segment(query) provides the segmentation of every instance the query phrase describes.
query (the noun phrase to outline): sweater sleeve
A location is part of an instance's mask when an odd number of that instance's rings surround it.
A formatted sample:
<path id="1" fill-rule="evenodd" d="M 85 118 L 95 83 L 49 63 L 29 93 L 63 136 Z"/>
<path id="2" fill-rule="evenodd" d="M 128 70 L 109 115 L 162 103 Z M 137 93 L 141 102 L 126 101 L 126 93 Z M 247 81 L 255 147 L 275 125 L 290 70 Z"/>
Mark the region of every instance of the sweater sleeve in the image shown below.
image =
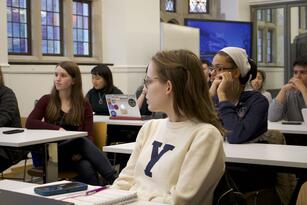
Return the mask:
<path id="1" fill-rule="evenodd" d="M 26 123 L 26 128 L 33 129 L 42 129 L 59 130 L 60 128 L 61 127 L 50 123 L 48 123 L 43 121 L 50 98 L 50 95 L 44 95 L 44 96 L 40 98 L 40 99 L 36 104 L 33 110 L 28 117 Z"/>
<path id="2" fill-rule="evenodd" d="M 143 143 L 144 131 L 144 125 L 140 130 L 137 137 L 133 151 L 129 159 L 125 168 L 121 171 L 119 176 L 115 181 L 112 186 L 112 188 L 120 189 L 125 190 L 129 190 L 135 183 L 135 179 L 134 172 L 137 160 L 138 159 L 144 142 Z"/>
<path id="3" fill-rule="evenodd" d="M 223 174 L 225 167 L 225 162 L 222 136 L 216 128 L 206 128 L 201 131 L 194 139 L 188 151 L 185 156 L 180 172 L 177 184 L 170 189 L 171 204 L 181 205 L 198 204 L 212 204 L 214 190 Z"/>
<path id="4" fill-rule="evenodd" d="M 252 101 L 248 104 L 250 104 L 246 109 L 243 117 L 241 118 L 237 112 L 235 105 L 227 101 L 221 102 L 219 103 L 218 108 L 219 115 L 222 120 L 223 124 L 225 128 L 228 132 L 226 136 L 229 143 L 244 143 L 249 141 L 259 136 L 267 131 L 268 100 L 264 96 L 260 95 Z"/>
<path id="5" fill-rule="evenodd" d="M 283 119 L 284 115 L 284 106 L 283 104 L 276 101 L 276 99 L 273 99 L 273 100 L 269 107 L 268 117 L 269 121 L 275 122 Z"/>
<path id="6" fill-rule="evenodd" d="M 9 127 L 12 125 L 15 120 L 14 118 L 19 115 L 18 105 L 16 97 L 13 91 L 10 89 L 6 87 L 3 87 L 4 92 L 1 92 L 0 97 L 0 127 L 8 126 Z"/>

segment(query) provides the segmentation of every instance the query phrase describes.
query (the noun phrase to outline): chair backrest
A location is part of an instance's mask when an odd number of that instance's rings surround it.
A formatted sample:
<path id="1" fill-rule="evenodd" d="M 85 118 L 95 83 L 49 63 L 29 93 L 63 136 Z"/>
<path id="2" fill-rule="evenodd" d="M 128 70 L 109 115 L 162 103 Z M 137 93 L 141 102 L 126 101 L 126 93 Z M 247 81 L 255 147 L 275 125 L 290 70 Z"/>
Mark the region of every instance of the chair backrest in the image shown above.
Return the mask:
<path id="1" fill-rule="evenodd" d="M 238 189 L 235 183 L 228 173 L 226 170 L 215 189 L 214 194 L 213 205 L 247 205 L 246 200 L 244 196 Z"/>
<path id="2" fill-rule="evenodd" d="M 25 128 L 25 126 L 27 118 L 25 117 L 21 117 L 21 122 L 22 128 Z"/>
<path id="3" fill-rule="evenodd" d="M 102 149 L 102 147 L 106 145 L 107 135 L 107 124 L 104 122 L 94 122 L 93 125 L 93 132 L 94 142 L 96 146 L 100 149 Z"/>

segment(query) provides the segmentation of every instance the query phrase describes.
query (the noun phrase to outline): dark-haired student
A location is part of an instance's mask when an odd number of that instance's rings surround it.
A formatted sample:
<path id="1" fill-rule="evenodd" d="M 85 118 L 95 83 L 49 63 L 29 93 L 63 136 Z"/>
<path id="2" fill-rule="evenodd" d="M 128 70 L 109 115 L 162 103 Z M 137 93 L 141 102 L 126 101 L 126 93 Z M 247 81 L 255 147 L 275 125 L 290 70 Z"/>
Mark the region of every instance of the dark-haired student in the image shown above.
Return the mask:
<path id="1" fill-rule="evenodd" d="M 148 89 L 146 96 L 149 108 L 153 112 L 162 112 L 167 114 L 168 118 L 164 119 L 151 120 L 142 127 L 137 137 L 136 144 L 126 167 L 112 186 L 113 188 L 137 191 L 138 199 L 169 204 L 192 205 L 205 205 L 212 204 L 214 190 L 223 174 L 225 165 L 224 161 L 223 140 L 222 134 L 224 130 L 218 118 L 208 91 L 208 85 L 203 79 L 200 59 L 190 51 L 180 50 L 159 52 L 152 57 L 147 73 L 145 84 Z"/>
<path id="2" fill-rule="evenodd" d="M 11 89 L 5 86 L 2 72 L 0 67 L 0 127 L 21 127 L 20 115 L 19 111 L 18 104 L 15 94 Z M 4 171 L 5 170 L 11 166 L 17 163 L 21 160 L 27 155 L 28 151 L 24 151 L 16 148 L 0 146 L 0 172 Z M 10 136 L 13 137 L 15 136 Z"/>
<path id="3" fill-rule="evenodd" d="M 288 120 L 289 121 L 304 121 L 301 110 L 307 107 L 307 55 L 297 58 L 293 63 L 293 76 L 281 89 L 270 105 L 268 117 L 270 121 Z M 287 144 L 302 145 L 307 145 L 306 139 L 306 135 L 288 134 L 284 134 L 286 138 Z M 296 195 L 299 189 L 303 182 L 307 181 L 307 175 L 303 173 L 299 173 L 297 176 L 297 184 L 293 196 L 297 196 Z M 293 203 L 293 197 L 291 202 Z"/>
<path id="4" fill-rule="evenodd" d="M 252 91 L 245 91 L 245 86 L 248 82 L 256 77 L 257 71 L 257 67 L 254 61 L 249 59 L 244 49 L 236 47 L 227 47 L 217 52 L 212 61 L 212 67 L 216 72 L 216 76 L 209 91 L 213 97 L 219 116 L 226 130 L 226 138 L 227 142 L 235 144 L 254 142 L 262 142 L 266 139 L 264 135 L 267 130 L 267 117 L 269 102 L 260 92 Z M 268 171 L 262 171 L 246 168 L 238 168 L 234 166 L 229 166 L 229 172 L 236 183 L 240 191 L 244 192 L 257 191 L 263 189 L 268 189 L 273 190 L 273 196 L 279 200 L 274 188 L 276 178 L 275 173 Z"/>
<path id="5" fill-rule="evenodd" d="M 224 126 L 228 132 L 225 137 L 229 143 L 243 143 L 252 141 L 267 131 L 267 121 L 268 107 L 269 105 L 267 100 L 261 93 L 254 91 L 243 91 L 248 81 L 254 79 L 257 73 L 257 67 L 254 61 L 248 58 L 245 50 L 237 47 L 226 47 L 218 52 L 213 58 L 212 67 L 217 73 L 216 77 L 211 86 L 210 91 L 211 95 L 214 96 L 214 101 Z"/>
<path id="6" fill-rule="evenodd" d="M 260 70 L 258 70 L 257 73 L 257 75 L 255 79 L 250 81 L 251 89 L 259 92 L 266 97 L 269 103 L 269 105 L 272 101 L 272 97 L 271 93 L 265 90 L 264 88 L 264 84 L 266 79 L 266 75 L 264 71 Z"/>
<path id="7" fill-rule="evenodd" d="M 78 65 L 70 61 L 65 61 L 58 64 L 55 69 L 54 83 L 51 94 L 43 96 L 36 104 L 34 109 L 30 114 L 26 122 L 26 127 L 32 129 L 47 129 L 58 130 L 81 131 L 88 131 L 88 137 L 79 138 L 60 142 L 58 146 L 59 170 L 72 170 L 77 171 L 78 176 L 75 180 L 94 185 L 100 184 L 99 178 L 97 172 L 110 183 L 112 183 L 116 176 L 116 172 L 113 168 L 108 160 L 105 156 L 93 143 L 92 129 L 93 125 L 93 116 L 91 106 L 84 97 L 82 91 L 82 87 L 81 74 Z"/>
<path id="8" fill-rule="evenodd" d="M 100 115 L 109 115 L 107 104 L 105 97 L 106 94 L 123 94 L 122 91 L 113 84 L 113 78 L 112 73 L 108 66 L 106 65 L 101 64 L 94 67 L 91 71 L 93 88 L 89 90 L 86 96 L 88 99 L 90 103 L 95 114 Z"/>
<path id="9" fill-rule="evenodd" d="M 202 62 L 202 68 L 205 75 L 205 77 L 209 85 L 210 88 L 212 82 L 210 69 L 209 69 L 212 64 L 207 60 L 201 60 Z"/>
<path id="10" fill-rule="evenodd" d="M 283 119 L 291 121 L 303 121 L 303 117 L 301 111 L 302 108 L 306 108 L 307 102 L 307 56 L 300 56 L 293 64 L 293 73 L 294 73 L 293 77 L 289 80 L 287 84 L 283 85 L 280 91 L 277 95 L 273 100 L 269 108 L 269 114 L 268 116 L 269 120 L 275 122 Z"/>

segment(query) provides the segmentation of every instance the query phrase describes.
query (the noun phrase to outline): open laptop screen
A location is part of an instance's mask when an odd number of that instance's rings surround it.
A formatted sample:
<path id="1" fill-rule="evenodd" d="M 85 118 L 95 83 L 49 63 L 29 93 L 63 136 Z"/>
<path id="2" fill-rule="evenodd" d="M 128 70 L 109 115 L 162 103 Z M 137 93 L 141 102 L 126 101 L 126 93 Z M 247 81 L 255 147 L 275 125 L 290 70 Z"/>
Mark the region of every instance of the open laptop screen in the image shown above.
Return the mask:
<path id="1" fill-rule="evenodd" d="M 105 95 L 108 108 L 110 115 L 110 119 L 118 119 L 137 120 L 141 120 L 141 117 L 139 109 L 136 102 L 136 96 L 134 95 L 113 94 L 112 94 L 107 94 L 109 95 Z"/>

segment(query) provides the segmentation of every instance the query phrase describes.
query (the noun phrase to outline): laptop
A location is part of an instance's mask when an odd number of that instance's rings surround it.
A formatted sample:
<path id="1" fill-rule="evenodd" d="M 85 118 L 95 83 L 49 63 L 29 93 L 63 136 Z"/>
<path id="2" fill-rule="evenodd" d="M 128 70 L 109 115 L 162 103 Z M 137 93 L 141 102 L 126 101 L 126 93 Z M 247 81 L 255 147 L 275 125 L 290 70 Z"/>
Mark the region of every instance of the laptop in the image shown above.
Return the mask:
<path id="1" fill-rule="evenodd" d="M 304 108 L 301 110 L 304 122 L 305 125 L 307 125 L 307 108 Z"/>
<path id="2" fill-rule="evenodd" d="M 135 95 L 114 94 L 109 94 L 105 95 L 109 113 L 110 115 L 110 119 L 127 120 L 139 120 L 143 119 L 141 117 L 139 108 L 137 104 L 136 97 Z"/>
<path id="3" fill-rule="evenodd" d="M 6 190 L 0 189 L 0 203 L 4 205 L 22 205 L 26 204 L 37 205 L 73 205 L 73 203 L 56 200 L 43 197 L 36 196 L 27 194 L 20 193 Z"/>

